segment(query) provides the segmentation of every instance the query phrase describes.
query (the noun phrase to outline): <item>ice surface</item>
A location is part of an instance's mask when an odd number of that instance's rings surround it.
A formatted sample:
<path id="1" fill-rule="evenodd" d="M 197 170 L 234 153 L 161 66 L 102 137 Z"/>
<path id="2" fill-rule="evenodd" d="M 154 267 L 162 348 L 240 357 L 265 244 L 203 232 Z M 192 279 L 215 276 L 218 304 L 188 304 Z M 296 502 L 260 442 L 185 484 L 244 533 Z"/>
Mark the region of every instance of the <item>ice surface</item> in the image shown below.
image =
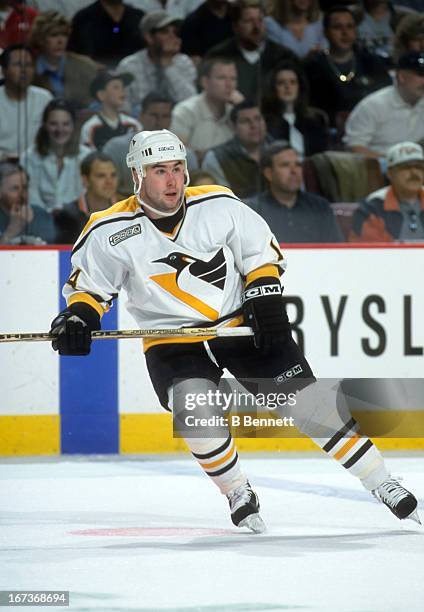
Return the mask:
<path id="1" fill-rule="evenodd" d="M 399 521 L 342 468 L 325 457 L 312 455 L 307 458 L 274 454 L 270 457 L 244 456 L 241 465 L 260 496 L 263 517 L 269 530 L 265 535 L 254 535 L 232 527 L 226 500 L 190 457 L 164 459 L 82 458 L 41 461 L 4 461 L 0 466 L 0 590 L 70 590 L 70 610 L 130 611 L 217 612 L 252 612 L 282 610 L 339 612 L 424 611 L 424 528 L 410 521 Z M 424 457 L 387 457 L 392 474 L 404 476 L 403 484 L 420 498 L 421 516 L 424 520 Z M 28 609 L 65 610 L 57 607 Z"/>

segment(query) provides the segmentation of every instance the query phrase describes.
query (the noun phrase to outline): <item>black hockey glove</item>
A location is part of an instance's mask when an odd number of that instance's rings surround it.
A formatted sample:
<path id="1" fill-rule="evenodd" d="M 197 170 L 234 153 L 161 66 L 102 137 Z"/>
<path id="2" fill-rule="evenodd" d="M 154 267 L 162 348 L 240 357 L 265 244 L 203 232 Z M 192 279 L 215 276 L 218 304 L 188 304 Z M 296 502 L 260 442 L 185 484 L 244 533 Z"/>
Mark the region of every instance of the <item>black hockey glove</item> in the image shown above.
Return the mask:
<path id="1" fill-rule="evenodd" d="M 245 290 L 243 294 L 243 311 L 245 323 L 253 328 L 254 336 L 254 345 L 258 349 L 266 356 L 282 345 L 288 339 L 290 332 L 290 324 L 287 315 L 282 295 L 282 289 L 278 280 L 273 277 L 264 277 L 252 282 Z"/>
<path id="2" fill-rule="evenodd" d="M 60 355 L 67 355 L 82 356 L 90 353 L 92 339 L 91 338 L 91 332 L 100 329 L 100 318 L 97 312 L 87 304 L 81 302 L 73 304 L 64 310 L 52 321 L 50 333 L 56 337 L 52 342 L 53 349 L 58 351 Z"/>

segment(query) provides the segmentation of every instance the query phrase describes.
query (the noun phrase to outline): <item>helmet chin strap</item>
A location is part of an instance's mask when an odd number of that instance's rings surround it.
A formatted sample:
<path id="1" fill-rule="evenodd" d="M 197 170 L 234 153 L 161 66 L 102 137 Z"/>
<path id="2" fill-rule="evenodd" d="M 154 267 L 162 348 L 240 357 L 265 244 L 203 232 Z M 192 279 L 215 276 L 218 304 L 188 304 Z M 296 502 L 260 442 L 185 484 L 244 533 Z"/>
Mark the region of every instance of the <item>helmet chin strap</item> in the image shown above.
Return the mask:
<path id="1" fill-rule="evenodd" d="M 134 180 L 134 193 L 136 197 L 138 202 L 142 208 L 147 208 L 151 212 L 163 217 L 170 217 L 174 215 L 179 211 L 183 204 L 184 200 L 184 194 L 181 199 L 180 203 L 176 210 L 174 210 L 171 212 L 166 212 L 159 210 L 148 204 L 142 200 L 140 195 L 143 177 L 137 172 L 137 176 L 139 180 L 139 185 L 137 188 Z"/>

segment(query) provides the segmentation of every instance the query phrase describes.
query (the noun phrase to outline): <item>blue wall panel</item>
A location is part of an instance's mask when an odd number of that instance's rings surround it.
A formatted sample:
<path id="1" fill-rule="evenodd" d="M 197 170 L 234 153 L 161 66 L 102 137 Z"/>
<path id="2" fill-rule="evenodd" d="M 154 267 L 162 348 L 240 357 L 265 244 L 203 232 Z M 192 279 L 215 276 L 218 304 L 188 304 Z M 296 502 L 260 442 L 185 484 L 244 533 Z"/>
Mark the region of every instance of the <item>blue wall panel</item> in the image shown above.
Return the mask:
<path id="1" fill-rule="evenodd" d="M 78 357 L 66 356 L 60 357 L 60 403 L 61 425 L 61 452 L 70 454 L 119 453 L 118 379 L 118 349 L 116 340 L 93 341 L 91 354 L 86 357 Z M 62 250 L 59 254 L 59 267 L 60 291 L 70 274 L 70 252 Z M 102 328 L 107 329 L 117 329 L 117 310 L 116 305 L 102 318 Z M 60 310 L 67 307 L 61 293 L 58 301 Z"/>

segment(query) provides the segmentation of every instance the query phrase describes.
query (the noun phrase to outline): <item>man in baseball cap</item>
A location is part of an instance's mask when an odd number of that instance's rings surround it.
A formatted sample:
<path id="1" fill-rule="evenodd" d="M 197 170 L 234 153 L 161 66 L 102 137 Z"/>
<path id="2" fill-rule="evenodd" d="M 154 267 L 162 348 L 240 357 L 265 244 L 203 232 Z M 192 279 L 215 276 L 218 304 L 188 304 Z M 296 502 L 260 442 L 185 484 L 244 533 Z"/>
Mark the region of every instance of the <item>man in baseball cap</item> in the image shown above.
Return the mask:
<path id="1" fill-rule="evenodd" d="M 387 175 L 390 185 L 369 195 L 354 214 L 351 241 L 424 241 L 424 155 L 422 147 L 417 143 L 406 141 L 395 144 L 388 149 L 387 156 Z"/>
<path id="2" fill-rule="evenodd" d="M 100 150 L 111 138 L 125 134 L 133 130 L 139 131 L 141 127 L 140 123 L 132 117 L 121 112 L 124 106 L 126 98 L 125 88 L 135 79 L 130 73 L 123 73 L 106 70 L 101 70 L 95 77 L 90 86 L 91 95 L 100 103 L 100 109 L 81 126 L 81 142 L 90 148 Z"/>
<path id="3" fill-rule="evenodd" d="M 147 47 L 125 58 L 118 64 L 118 70 L 122 72 L 129 72 L 134 75 L 135 79 L 128 89 L 129 97 L 129 103 L 126 108 L 136 114 L 139 110 L 140 102 L 152 91 L 172 99 L 174 103 L 181 101 L 197 93 L 195 84 L 197 73 L 195 65 L 187 55 L 180 53 L 182 41 L 179 33 L 181 20 L 162 9 L 145 15 L 140 24 L 140 30 Z"/>

